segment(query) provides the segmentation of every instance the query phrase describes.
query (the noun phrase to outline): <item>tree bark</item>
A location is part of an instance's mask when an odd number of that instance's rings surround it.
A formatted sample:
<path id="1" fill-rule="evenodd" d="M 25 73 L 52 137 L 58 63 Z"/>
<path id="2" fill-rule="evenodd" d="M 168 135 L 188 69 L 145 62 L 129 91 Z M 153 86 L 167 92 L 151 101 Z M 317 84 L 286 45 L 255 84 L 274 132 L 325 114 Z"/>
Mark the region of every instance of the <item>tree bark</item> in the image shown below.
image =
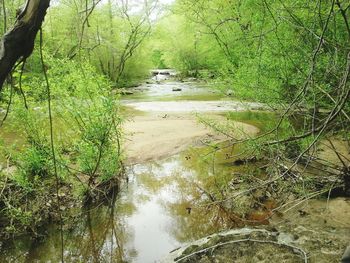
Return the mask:
<path id="1" fill-rule="evenodd" d="M 21 59 L 25 59 L 30 56 L 34 48 L 34 44 L 36 36 L 44 20 L 45 15 L 50 3 L 50 0 L 27 0 L 24 8 L 19 12 L 15 24 L 2 38 L 0 42 L 0 91 L 1 93 L 4 82 L 8 75 L 14 67 L 17 61 Z"/>

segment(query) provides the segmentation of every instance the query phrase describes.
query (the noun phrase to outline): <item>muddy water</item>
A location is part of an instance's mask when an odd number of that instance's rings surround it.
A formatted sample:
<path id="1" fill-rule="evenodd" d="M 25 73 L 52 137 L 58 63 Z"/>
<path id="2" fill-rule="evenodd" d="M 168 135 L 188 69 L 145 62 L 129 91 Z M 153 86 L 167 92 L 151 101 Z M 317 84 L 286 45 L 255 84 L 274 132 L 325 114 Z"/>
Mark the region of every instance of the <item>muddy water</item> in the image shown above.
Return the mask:
<path id="1" fill-rule="evenodd" d="M 228 163 L 224 156 L 220 156 L 213 168 L 211 155 L 205 154 L 204 158 L 202 149 L 190 149 L 181 154 L 161 160 L 130 166 L 127 171 L 128 181 L 123 188 L 112 205 L 94 207 L 83 212 L 78 221 L 73 224 L 74 228 L 64 230 L 65 248 L 65 262 L 155 262 L 163 257 L 170 251 L 186 243 L 236 224 L 225 214 L 202 205 L 207 198 L 205 194 L 205 182 L 209 181 L 217 183 L 215 178 L 219 173 L 222 183 L 227 184 L 235 175 L 235 170 Z M 60 251 L 59 234 L 56 226 L 52 225 L 45 230 L 48 235 L 41 240 L 31 240 L 25 237 L 3 245 L 1 261 L 8 262 L 58 262 L 60 258 Z M 187 102 L 183 101 L 180 94 L 175 96 L 178 103 L 168 102 L 177 109 L 185 107 L 189 111 L 196 111 L 191 102 L 201 100 L 205 94 L 206 102 L 211 95 L 204 92 L 203 88 L 191 86 L 181 83 L 173 83 L 154 86 L 139 94 L 124 98 L 124 103 L 139 110 L 160 111 L 170 108 L 165 105 L 159 106 L 159 101 L 173 94 L 171 90 L 175 84 L 181 86 L 184 92 Z M 202 102 L 199 108 L 211 112 L 222 102 L 215 101 L 210 103 Z M 146 102 L 155 101 L 151 108 L 137 108 L 136 104 L 142 105 Z M 249 114 L 249 122 L 255 122 Z M 241 120 L 247 115 L 243 114 Z"/>

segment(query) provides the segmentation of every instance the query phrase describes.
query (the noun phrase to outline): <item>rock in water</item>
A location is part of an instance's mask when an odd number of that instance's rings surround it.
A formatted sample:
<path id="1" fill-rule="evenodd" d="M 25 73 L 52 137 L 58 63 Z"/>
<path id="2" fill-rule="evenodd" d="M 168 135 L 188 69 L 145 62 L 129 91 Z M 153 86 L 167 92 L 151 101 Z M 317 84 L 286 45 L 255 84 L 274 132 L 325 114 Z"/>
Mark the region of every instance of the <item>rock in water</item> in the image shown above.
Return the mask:
<path id="1" fill-rule="evenodd" d="M 234 94 L 232 90 L 227 90 L 226 93 L 227 96 L 233 96 Z"/>
<path id="2" fill-rule="evenodd" d="M 130 90 L 124 90 L 126 89 L 122 90 L 121 89 L 121 94 L 124 95 L 133 95 L 134 93 L 134 92 Z"/>

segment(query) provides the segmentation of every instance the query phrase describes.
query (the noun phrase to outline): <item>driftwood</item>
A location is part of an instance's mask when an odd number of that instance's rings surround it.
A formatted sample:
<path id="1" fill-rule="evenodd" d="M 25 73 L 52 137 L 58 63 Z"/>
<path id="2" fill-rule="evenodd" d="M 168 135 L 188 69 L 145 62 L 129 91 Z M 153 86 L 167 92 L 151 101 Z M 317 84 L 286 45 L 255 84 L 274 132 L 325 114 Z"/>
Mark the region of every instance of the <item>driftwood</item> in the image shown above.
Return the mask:
<path id="1" fill-rule="evenodd" d="M 15 66 L 17 61 L 23 61 L 30 56 L 34 48 L 34 44 L 37 33 L 40 29 L 50 3 L 50 0 L 27 0 L 24 8 L 18 12 L 18 15 L 15 24 L 2 38 L 0 42 L 0 93 L 6 78 Z"/>

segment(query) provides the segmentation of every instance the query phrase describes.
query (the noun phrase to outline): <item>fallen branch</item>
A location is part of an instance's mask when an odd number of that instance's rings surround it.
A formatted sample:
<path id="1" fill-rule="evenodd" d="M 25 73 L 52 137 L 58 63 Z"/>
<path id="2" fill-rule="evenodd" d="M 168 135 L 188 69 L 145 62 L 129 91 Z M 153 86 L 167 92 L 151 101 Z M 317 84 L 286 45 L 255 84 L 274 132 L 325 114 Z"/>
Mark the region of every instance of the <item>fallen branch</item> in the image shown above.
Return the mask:
<path id="1" fill-rule="evenodd" d="M 222 243 L 217 244 L 209 247 L 192 253 L 176 260 L 175 262 L 180 262 L 195 255 L 200 254 L 212 249 L 213 250 L 216 248 L 230 244 L 238 243 L 243 242 L 262 243 L 267 243 L 290 248 L 294 251 L 292 252 L 299 251 L 301 255 L 302 254 L 304 259 L 304 263 L 307 263 L 308 261 L 307 253 L 302 249 L 298 247 L 288 244 L 284 243 L 280 243 L 276 241 L 266 240 L 261 240 L 246 238 L 247 239 L 234 240 Z"/>

